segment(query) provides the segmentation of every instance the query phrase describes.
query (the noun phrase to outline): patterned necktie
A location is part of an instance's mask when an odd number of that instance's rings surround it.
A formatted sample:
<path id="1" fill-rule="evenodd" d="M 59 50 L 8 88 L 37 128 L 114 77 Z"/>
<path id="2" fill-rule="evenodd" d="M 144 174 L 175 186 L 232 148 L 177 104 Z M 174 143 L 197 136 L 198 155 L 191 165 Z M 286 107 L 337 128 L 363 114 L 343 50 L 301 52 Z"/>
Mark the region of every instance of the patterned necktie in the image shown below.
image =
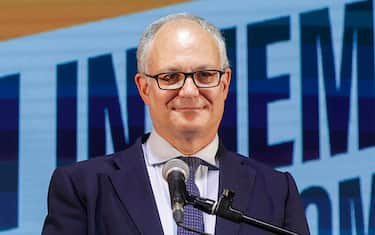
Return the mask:
<path id="1" fill-rule="evenodd" d="M 190 205 L 186 205 L 184 208 L 184 224 L 189 227 L 204 232 L 203 212 L 197 209 Z M 195 182 L 195 174 L 197 169 L 201 164 L 202 159 L 195 157 L 183 157 L 182 159 L 188 164 L 189 168 L 189 177 L 186 183 L 187 191 L 191 194 L 195 196 L 200 196 L 199 190 Z M 196 233 L 189 231 L 179 226 L 178 225 L 177 231 L 177 235 L 194 235 L 198 233 Z"/>

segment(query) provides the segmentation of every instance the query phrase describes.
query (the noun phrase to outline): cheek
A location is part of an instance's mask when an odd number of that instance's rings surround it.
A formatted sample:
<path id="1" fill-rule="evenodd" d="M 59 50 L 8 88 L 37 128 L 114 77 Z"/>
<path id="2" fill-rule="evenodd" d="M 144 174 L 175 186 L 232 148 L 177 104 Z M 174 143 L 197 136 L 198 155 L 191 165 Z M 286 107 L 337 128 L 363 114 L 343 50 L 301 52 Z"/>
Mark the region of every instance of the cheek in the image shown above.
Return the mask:
<path id="1" fill-rule="evenodd" d="M 207 102 L 211 104 L 213 106 L 218 106 L 222 103 L 222 99 L 223 99 L 220 94 L 220 92 L 213 90 L 204 90 L 206 91 L 202 91 L 201 94 Z"/>
<path id="2" fill-rule="evenodd" d="M 153 112 L 162 112 L 166 110 L 164 109 L 168 109 L 168 106 L 170 102 L 174 99 L 175 95 L 171 92 L 158 89 L 157 91 L 153 90 L 151 94 L 150 92 L 150 105 L 149 105 Z"/>
<path id="3" fill-rule="evenodd" d="M 207 96 L 207 98 L 211 105 L 213 110 L 212 111 L 214 116 L 218 118 L 221 117 L 223 112 L 224 112 L 225 98 L 223 93 L 217 92 L 218 93 L 214 93 L 209 96 Z"/>

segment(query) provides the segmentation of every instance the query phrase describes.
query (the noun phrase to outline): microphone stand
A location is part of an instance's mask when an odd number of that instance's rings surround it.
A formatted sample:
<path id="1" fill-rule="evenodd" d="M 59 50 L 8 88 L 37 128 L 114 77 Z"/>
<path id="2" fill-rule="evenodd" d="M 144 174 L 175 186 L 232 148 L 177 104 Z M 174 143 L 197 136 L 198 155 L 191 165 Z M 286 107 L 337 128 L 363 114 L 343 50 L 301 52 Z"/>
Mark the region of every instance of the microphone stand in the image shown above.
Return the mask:
<path id="1" fill-rule="evenodd" d="M 290 231 L 272 224 L 244 215 L 241 211 L 232 208 L 233 199 L 235 194 L 232 190 L 224 189 L 223 193 L 218 202 L 212 200 L 191 195 L 187 195 L 187 203 L 202 211 L 206 213 L 215 215 L 226 219 L 236 223 L 245 223 L 274 233 L 280 235 L 298 235 L 297 233 Z"/>

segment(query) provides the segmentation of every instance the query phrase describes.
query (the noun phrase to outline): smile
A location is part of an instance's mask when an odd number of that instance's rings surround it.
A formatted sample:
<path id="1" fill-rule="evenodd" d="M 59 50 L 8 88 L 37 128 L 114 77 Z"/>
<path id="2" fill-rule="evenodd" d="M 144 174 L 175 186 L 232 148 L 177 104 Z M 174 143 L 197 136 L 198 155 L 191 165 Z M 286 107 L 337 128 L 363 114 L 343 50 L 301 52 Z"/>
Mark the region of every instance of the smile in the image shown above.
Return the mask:
<path id="1" fill-rule="evenodd" d="M 187 111 L 196 110 L 200 110 L 204 108 L 202 107 L 174 107 L 173 110 L 182 111 Z"/>

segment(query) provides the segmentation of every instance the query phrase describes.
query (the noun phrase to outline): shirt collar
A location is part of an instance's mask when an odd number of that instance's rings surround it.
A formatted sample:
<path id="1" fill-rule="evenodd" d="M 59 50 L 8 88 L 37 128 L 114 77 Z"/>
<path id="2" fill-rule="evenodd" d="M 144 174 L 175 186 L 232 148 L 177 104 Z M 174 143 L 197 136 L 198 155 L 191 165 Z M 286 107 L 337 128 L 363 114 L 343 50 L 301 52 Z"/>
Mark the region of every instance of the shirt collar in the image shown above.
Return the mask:
<path id="1" fill-rule="evenodd" d="M 165 162 L 178 156 L 184 156 L 184 155 L 163 138 L 153 129 L 150 135 L 145 144 L 150 154 L 148 154 L 148 163 L 152 165 L 160 164 Z M 210 164 L 214 166 L 218 167 L 218 164 L 215 158 L 218 148 L 219 144 L 218 135 L 216 134 L 214 139 L 205 147 L 193 156 L 198 157 Z"/>

